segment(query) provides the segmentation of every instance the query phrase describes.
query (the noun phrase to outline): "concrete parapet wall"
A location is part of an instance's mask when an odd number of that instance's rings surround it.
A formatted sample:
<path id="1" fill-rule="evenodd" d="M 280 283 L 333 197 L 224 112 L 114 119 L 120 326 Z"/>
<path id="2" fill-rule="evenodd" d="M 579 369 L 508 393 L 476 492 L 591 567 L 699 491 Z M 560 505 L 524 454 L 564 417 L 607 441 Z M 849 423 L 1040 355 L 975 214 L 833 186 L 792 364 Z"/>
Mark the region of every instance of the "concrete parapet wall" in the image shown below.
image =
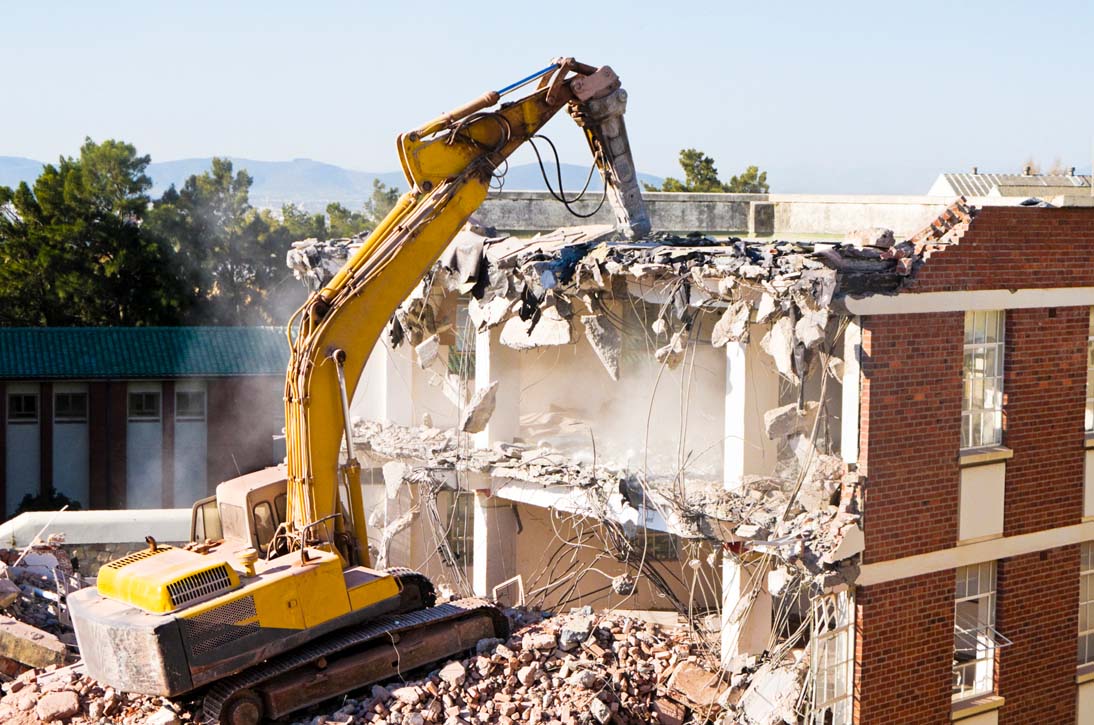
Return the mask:
<path id="1" fill-rule="evenodd" d="M 841 236 L 852 230 L 876 226 L 893 229 L 899 236 L 910 236 L 930 222 L 952 202 L 950 198 L 917 196 L 753 194 L 707 194 L 648 192 L 644 195 L 655 231 L 788 236 Z M 613 223 L 612 211 L 606 204 L 593 217 L 583 220 L 573 215 L 546 191 L 502 191 L 491 194 L 475 215 L 480 221 L 502 232 L 528 234 L 584 223 Z M 587 200 L 571 206 L 581 213 L 590 213 L 600 201 L 600 193 L 589 192 Z"/>

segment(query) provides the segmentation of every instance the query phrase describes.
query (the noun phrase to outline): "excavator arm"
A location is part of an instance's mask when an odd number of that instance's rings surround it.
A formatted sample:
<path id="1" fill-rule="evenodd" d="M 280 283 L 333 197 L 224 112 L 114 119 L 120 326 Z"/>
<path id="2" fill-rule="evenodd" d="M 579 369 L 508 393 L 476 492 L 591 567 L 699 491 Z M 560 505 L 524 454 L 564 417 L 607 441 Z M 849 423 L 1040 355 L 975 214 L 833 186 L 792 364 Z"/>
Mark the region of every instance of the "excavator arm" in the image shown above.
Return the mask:
<path id="1" fill-rule="evenodd" d="M 349 405 L 366 362 L 389 319 L 487 195 L 491 179 L 516 149 L 534 136 L 560 110 L 566 106 L 585 133 L 624 238 L 637 238 L 649 233 L 649 222 L 638 185 L 622 118 L 627 96 L 610 67 L 597 68 L 561 58 L 548 67 L 504 89 L 491 92 L 398 138 L 399 157 L 410 188 L 336 276 L 300 309 L 289 324 L 291 355 L 285 386 L 288 494 L 288 536 L 300 545 L 336 550 L 350 563 L 368 565 L 367 535 L 357 463 L 352 454 L 339 461 L 342 441 L 353 451 Z M 536 82 L 535 91 L 514 102 L 497 105 L 504 95 Z"/>

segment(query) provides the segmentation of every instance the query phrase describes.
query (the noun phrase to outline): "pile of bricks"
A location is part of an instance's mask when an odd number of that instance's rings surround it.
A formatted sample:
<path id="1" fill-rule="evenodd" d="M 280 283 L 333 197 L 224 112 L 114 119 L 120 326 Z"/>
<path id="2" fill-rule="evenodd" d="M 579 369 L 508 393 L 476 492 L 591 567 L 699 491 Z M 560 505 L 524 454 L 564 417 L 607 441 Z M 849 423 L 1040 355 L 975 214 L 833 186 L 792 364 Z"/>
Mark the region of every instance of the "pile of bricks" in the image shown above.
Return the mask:
<path id="1" fill-rule="evenodd" d="M 475 655 L 463 660 L 449 662 L 420 679 L 400 685 L 374 686 L 368 696 L 345 699 L 337 710 L 299 720 L 299 725 L 348 725 L 352 723 L 383 723 L 407 725 L 493 723 L 539 723 L 561 725 L 584 723 L 680 723 L 693 715 L 697 722 L 716 719 L 722 708 L 718 701 L 730 688 L 724 677 L 701 668 L 700 649 L 686 628 L 670 628 L 610 613 L 595 615 L 588 608 L 563 616 L 547 618 L 517 631 L 508 641 L 482 640 Z"/>

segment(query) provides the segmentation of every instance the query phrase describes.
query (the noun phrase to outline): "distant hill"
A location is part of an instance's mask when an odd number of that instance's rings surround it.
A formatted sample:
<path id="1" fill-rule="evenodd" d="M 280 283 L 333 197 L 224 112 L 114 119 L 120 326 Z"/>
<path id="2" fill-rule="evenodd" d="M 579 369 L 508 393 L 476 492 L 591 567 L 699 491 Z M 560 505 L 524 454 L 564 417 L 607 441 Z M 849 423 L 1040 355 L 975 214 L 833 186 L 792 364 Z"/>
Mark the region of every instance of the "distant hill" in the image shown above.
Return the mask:
<path id="1" fill-rule="evenodd" d="M 405 180 L 401 172 L 367 172 L 352 170 L 308 159 L 296 159 L 289 161 L 267 161 L 230 157 L 236 170 L 245 168 L 255 180 L 251 190 L 251 201 L 254 206 L 277 209 L 288 203 L 294 203 L 310 211 L 323 211 L 329 202 L 337 201 L 351 208 L 359 208 L 371 195 L 373 179 L 378 179 L 387 186 L 406 189 Z M 150 163 L 148 172 L 153 181 L 152 197 L 158 197 L 172 184 L 180 188 L 189 176 L 201 173 L 210 168 L 212 157 L 203 157 Z M 13 186 L 24 180 L 30 183 L 39 175 L 43 163 L 28 158 L 0 156 L 0 185 Z M 503 182 L 505 190 L 546 190 L 537 163 L 511 166 Z M 562 163 L 563 187 L 569 197 L 580 191 L 588 174 L 588 166 Z M 554 165 L 549 164 L 547 170 L 552 187 L 557 187 L 557 174 Z M 598 173 L 594 173 L 589 189 L 598 191 L 603 187 Z M 640 173 L 642 181 L 658 185 L 662 178 Z"/>

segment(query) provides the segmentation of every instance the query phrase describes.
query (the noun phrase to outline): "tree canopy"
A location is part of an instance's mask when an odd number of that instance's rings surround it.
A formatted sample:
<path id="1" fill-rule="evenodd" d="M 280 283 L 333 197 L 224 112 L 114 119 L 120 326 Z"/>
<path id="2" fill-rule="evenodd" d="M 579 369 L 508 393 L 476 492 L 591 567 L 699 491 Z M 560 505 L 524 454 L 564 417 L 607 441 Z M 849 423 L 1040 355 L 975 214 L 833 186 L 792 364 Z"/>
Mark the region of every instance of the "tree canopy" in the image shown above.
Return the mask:
<path id="1" fill-rule="evenodd" d="M 679 162 L 684 174 L 684 182 L 670 176 L 664 180 L 660 189 L 648 184 L 644 186 L 650 191 L 709 193 L 768 193 L 767 172 L 761 172 L 757 166 L 750 166 L 739 175 L 732 176 L 728 184 L 721 181 L 713 158 L 696 149 L 689 148 L 680 151 Z"/>
<path id="2" fill-rule="evenodd" d="M 132 145 L 112 139 L 99 143 L 86 139 L 77 158 L 61 157 L 56 165 L 46 165 L 32 186 L 0 187 L 0 325 L 64 325 L 281 324 L 303 299 L 303 288 L 293 283 L 283 258 L 292 241 L 310 237 L 325 239 L 371 231 L 395 204 L 400 192 L 374 180 L 372 195 L 358 211 L 337 203 L 329 204 L 325 214 L 312 214 L 289 203 L 277 213 L 251 206 L 249 194 L 254 179 L 225 159 L 215 158 L 208 170 L 187 178 L 179 190 L 172 186 L 157 200 L 150 199 L 149 156 L 140 156 Z"/>

